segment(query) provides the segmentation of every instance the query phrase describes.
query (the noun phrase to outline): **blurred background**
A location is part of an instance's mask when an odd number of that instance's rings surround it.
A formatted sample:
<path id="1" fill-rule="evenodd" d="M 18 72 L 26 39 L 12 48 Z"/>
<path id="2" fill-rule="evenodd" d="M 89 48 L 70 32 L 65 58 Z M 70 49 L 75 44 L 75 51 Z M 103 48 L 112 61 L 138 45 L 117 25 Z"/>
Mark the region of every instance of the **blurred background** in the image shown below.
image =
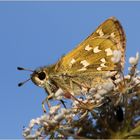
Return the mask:
<path id="1" fill-rule="evenodd" d="M 28 125 L 29 121 L 33 118 L 38 117 L 42 115 L 42 109 L 41 104 L 42 100 L 46 97 L 44 90 L 36 86 L 30 82 L 19 88 L 17 85 L 20 82 L 25 80 L 29 78 L 31 72 L 21 71 L 17 71 L 17 66 L 21 66 L 27 68 L 34 69 L 38 67 L 55 63 L 61 56 L 67 53 L 71 50 L 89 35 L 104 21 L 109 17 L 114 16 L 119 19 L 126 33 L 127 40 L 126 55 L 125 74 L 127 74 L 129 64 L 127 59 L 131 56 L 135 56 L 136 52 L 140 51 L 140 2 L 96 2 L 92 1 L 88 2 L 50 2 L 46 1 L 42 2 L 20 2 L 0 2 L 0 74 L 0 138 L 23 138 L 22 133 L 23 127 Z"/>

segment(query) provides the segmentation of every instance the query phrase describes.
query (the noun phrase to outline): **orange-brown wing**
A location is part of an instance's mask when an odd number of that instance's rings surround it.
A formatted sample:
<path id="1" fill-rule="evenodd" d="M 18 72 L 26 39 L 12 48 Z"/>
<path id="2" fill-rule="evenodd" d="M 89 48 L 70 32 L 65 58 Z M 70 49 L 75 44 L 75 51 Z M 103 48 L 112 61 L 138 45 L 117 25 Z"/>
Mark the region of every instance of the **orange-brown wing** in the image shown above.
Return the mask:
<path id="1" fill-rule="evenodd" d="M 120 23 L 115 17 L 111 17 L 104 22 L 86 39 L 70 52 L 63 57 L 62 58 L 56 65 L 56 70 L 60 72 L 62 72 L 66 71 L 69 73 L 84 71 L 84 72 L 89 71 L 96 72 L 114 70 L 122 70 L 124 65 L 125 53 L 125 49 L 126 41 L 124 32 L 122 27 Z"/>

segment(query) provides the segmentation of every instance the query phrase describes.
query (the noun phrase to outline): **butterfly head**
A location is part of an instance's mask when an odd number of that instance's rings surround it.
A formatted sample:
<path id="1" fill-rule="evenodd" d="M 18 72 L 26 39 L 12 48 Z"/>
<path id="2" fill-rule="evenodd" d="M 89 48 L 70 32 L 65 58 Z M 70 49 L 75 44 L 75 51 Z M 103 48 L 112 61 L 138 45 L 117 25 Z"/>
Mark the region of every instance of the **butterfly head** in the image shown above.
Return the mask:
<path id="1" fill-rule="evenodd" d="M 34 71 L 31 75 L 31 79 L 34 84 L 41 87 L 45 87 L 44 86 L 46 82 L 47 80 L 48 82 L 49 77 L 47 71 L 46 71 L 42 68 L 39 69 Z"/>
<path id="2" fill-rule="evenodd" d="M 36 70 L 32 71 L 34 70 L 31 70 L 19 67 L 16 69 L 21 70 L 25 70 L 33 72 L 32 73 L 30 76 L 30 78 L 18 84 L 18 86 L 21 86 L 25 83 L 30 80 L 36 85 L 40 87 L 44 87 L 46 82 L 47 80 L 48 82 L 49 77 L 47 71 L 43 69 L 45 68 L 40 68 Z"/>

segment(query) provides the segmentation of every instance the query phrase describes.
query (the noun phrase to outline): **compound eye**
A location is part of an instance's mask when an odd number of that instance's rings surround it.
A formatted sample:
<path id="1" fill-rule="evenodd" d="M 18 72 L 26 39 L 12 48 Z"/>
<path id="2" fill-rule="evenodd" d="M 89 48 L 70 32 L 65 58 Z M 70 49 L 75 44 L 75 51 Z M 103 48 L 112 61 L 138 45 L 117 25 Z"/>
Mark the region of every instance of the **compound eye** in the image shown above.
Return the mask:
<path id="1" fill-rule="evenodd" d="M 44 80 L 46 76 L 45 72 L 40 72 L 39 74 L 38 72 L 38 77 L 40 80 Z"/>

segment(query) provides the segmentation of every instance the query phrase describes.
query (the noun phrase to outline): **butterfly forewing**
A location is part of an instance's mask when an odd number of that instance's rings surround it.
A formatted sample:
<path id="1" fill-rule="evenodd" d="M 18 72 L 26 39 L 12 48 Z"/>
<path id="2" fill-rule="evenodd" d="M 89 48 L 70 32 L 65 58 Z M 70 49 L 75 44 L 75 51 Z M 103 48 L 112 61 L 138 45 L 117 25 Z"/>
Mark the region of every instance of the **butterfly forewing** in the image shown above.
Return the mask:
<path id="1" fill-rule="evenodd" d="M 111 17 L 103 23 L 97 28 L 95 32 L 94 32 L 85 40 L 80 44 L 73 50 L 61 59 L 58 63 L 56 70 L 58 70 L 60 72 L 74 73 L 79 72 L 87 72 L 91 71 L 96 73 L 97 72 L 107 71 L 114 70 L 122 70 L 124 63 L 125 39 L 125 35 L 121 25 L 118 20 L 113 17 Z M 112 61 L 113 53 L 116 50 L 121 52 L 121 59 L 120 61 L 116 63 Z"/>

